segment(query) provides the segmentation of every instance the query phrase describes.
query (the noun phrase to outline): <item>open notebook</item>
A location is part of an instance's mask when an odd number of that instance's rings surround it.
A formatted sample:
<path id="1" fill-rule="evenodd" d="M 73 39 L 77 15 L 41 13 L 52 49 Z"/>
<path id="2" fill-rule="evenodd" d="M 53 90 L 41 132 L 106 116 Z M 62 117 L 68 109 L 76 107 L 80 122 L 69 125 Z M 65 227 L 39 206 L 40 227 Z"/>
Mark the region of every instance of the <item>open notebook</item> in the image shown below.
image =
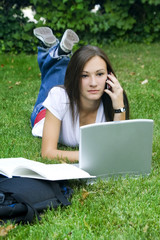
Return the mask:
<path id="1" fill-rule="evenodd" d="M 123 175 L 121 176 L 130 175 L 141 175 L 149 174 L 151 170 L 152 150 L 153 121 L 148 119 L 139 119 L 135 120 L 130 120 L 114 122 L 109 122 L 97 124 L 92 124 L 84 126 L 80 128 L 80 148 L 79 167 L 87 172 L 92 175 L 94 175 L 97 177 L 105 177 Z"/>

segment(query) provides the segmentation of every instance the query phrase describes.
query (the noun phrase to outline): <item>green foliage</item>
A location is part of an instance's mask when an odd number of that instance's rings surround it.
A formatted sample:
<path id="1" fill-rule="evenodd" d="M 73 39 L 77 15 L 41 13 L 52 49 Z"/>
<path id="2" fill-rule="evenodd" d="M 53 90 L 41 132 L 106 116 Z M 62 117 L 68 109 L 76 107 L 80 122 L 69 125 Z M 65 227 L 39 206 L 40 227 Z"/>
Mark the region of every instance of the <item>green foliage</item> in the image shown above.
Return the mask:
<path id="1" fill-rule="evenodd" d="M 113 41 L 117 41 L 122 40 L 128 42 L 144 42 L 149 43 L 160 39 L 160 0 L 158 7 L 153 3 L 145 1 L 130 0 L 130 1 L 126 0 L 122 1 L 120 0 L 110 1 L 112 0 L 107 0 L 104 5 L 105 9 L 106 20 L 110 26 L 109 33 L 109 39 Z"/>
<path id="2" fill-rule="evenodd" d="M 151 5 L 154 4 L 152 5 L 156 5 L 160 4 L 160 0 L 142 0 L 142 3 L 147 3 Z"/>
<path id="3" fill-rule="evenodd" d="M 31 30 L 33 27 L 33 23 L 28 23 L 28 18 L 24 18 L 21 9 L 22 6 L 25 6 L 25 0 L 22 4 L 21 1 L 12 1 L 8 3 L 8 1 L 2 1 L 0 4 L 0 30 L 1 28 L 0 35 L 0 51 L 10 52 L 18 53 L 22 51 L 27 52 L 31 52 L 35 51 L 35 47 L 31 40 L 30 33 L 31 35 Z"/>
<path id="4" fill-rule="evenodd" d="M 74 29 L 82 40 L 82 43 L 89 40 L 92 34 L 96 34 L 99 30 L 97 29 L 102 29 L 102 27 L 104 19 L 91 12 L 91 5 L 90 1 L 76 0 L 65 0 L 61 1 L 61 4 L 59 1 L 49 0 L 44 1 L 38 0 L 36 0 L 36 4 L 38 7 L 35 6 L 36 12 L 35 18 L 39 21 L 42 16 L 46 21 L 45 25 L 52 27 L 53 30 L 57 37 L 61 37 L 61 36 L 65 30 L 65 29 L 69 28 Z M 48 7 L 52 6 L 52 11 L 48 11 Z M 40 21 L 38 25 L 39 26 L 41 26 L 42 22 Z M 104 26 L 106 25 L 105 23 Z"/>
<path id="5" fill-rule="evenodd" d="M 160 0 L 105 0 L 101 1 L 93 0 L 61 0 L 32 0 L 18 1 L 14 0 L 10 1 L 4 0 L 0 2 L 0 26 L 1 30 L 0 35 L 0 52 L 6 52 L 11 51 L 15 53 L 22 52 L 20 51 L 31 53 L 36 51 L 36 45 L 38 44 L 38 40 L 33 37 L 33 29 L 38 26 L 48 26 L 52 28 L 57 38 L 61 38 L 62 35 L 67 28 L 73 29 L 79 36 L 80 40 L 79 45 L 88 44 L 94 44 L 100 46 L 105 43 L 110 43 L 119 44 L 122 42 L 141 42 L 150 43 L 160 40 Z M 26 6 L 32 6 L 36 13 L 35 18 L 38 22 L 37 24 L 28 22 L 28 18 L 24 18 L 21 9 Z M 96 13 L 90 10 L 94 9 L 95 4 L 100 4 L 100 8 Z"/>

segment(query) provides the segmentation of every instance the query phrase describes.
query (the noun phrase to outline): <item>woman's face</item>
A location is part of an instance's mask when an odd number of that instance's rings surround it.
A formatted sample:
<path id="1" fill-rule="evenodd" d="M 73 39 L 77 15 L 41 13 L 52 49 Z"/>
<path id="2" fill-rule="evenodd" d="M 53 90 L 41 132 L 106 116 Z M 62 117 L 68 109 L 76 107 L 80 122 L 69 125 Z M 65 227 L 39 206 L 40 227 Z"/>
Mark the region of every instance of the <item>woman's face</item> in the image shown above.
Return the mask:
<path id="1" fill-rule="evenodd" d="M 100 100 L 101 96 L 103 95 L 106 81 L 108 72 L 107 73 L 107 68 L 106 63 L 102 58 L 98 56 L 95 56 L 92 58 L 86 63 L 82 72 L 81 80 L 81 84 L 80 95 L 81 101 L 87 100 L 90 101 L 95 101 Z"/>

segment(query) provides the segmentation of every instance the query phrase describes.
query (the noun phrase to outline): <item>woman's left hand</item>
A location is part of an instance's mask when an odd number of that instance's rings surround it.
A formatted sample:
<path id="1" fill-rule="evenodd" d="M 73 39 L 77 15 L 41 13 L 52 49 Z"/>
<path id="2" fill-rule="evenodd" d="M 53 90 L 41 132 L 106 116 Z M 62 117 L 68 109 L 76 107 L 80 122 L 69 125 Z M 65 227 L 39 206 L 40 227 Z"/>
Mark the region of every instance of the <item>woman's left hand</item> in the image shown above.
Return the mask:
<path id="1" fill-rule="evenodd" d="M 115 109 L 119 109 L 124 107 L 123 94 L 123 89 L 120 84 L 116 77 L 115 77 L 112 72 L 111 74 L 108 74 L 106 83 L 107 83 L 109 87 L 108 89 L 104 89 L 104 90 L 110 97 L 112 101 L 113 108 Z"/>

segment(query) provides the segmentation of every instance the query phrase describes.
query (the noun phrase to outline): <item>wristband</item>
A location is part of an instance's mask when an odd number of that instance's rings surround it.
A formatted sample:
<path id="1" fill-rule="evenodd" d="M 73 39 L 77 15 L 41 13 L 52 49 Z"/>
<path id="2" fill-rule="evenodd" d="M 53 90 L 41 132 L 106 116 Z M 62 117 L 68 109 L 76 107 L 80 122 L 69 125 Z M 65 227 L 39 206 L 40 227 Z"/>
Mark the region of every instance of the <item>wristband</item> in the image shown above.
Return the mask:
<path id="1" fill-rule="evenodd" d="M 126 111 L 125 107 L 118 109 L 114 109 L 114 113 L 121 113 L 126 112 Z"/>

